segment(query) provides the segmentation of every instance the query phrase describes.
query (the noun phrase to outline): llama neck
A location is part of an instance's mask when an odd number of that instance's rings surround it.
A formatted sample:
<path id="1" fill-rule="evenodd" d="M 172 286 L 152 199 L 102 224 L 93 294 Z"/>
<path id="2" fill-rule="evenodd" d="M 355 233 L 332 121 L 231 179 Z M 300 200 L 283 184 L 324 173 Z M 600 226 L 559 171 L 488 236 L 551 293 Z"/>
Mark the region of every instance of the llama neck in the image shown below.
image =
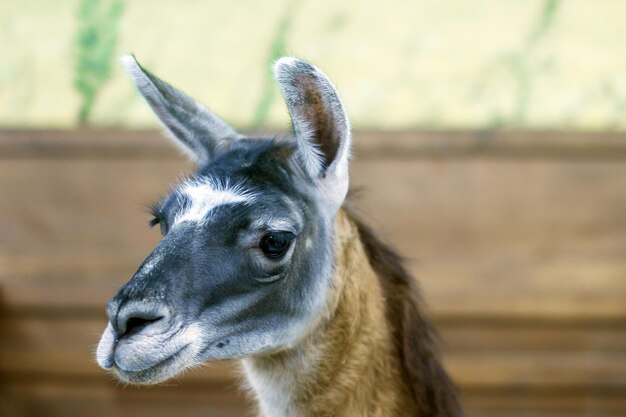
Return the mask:
<path id="1" fill-rule="evenodd" d="M 309 336 L 293 349 L 273 355 L 245 360 L 244 367 L 249 382 L 257 395 L 262 415 L 269 417 L 296 416 L 389 416 L 402 415 L 401 411 L 414 407 L 409 387 L 404 386 L 400 362 L 392 338 L 392 331 L 386 318 L 383 291 L 377 278 L 369 263 L 359 238 L 357 228 L 342 210 L 338 215 L 335 224 L 335 267 L 328 315 Z"/>

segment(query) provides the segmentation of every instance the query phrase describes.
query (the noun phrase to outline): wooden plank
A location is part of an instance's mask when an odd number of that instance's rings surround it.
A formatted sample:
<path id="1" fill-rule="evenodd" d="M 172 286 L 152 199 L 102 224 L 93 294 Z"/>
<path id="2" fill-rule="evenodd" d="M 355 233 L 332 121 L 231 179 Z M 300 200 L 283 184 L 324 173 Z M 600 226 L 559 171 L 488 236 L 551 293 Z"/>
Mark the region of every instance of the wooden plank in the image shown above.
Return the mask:
<path id="1" fill-rule="evenodd" d="M 26 130 L 0 130 L 0 159 L 14 160 L 19 159 L 109 159 L 118 160 L 133 159 L 172 160 L 177 158 L 177 152 L 159 131 L 105 130 L 41 131 Z"/>
<path id="2" fill-rule="evenodd" d="M 566 316 L 571 314 L 626 317 L 626 245 L 626 165 L 617 163 L 522 161 L 371 161 L 355 165 L 352 172 L 356 184 L 367 184 L 369 192 L 363 193 L 358 202 L 366 216 L 372 220 L 404 254 L 416 260 L 411 263 L 425 291 L 425 296 L 434 311 L 441 309 L 451 314 L 496 314 Z"/>
<path id="3" fill-rule="evenodd" d="M 623 417 L 623 411 L 613 412 L 596 411 L 592 409 L 575 412 L 568 411 L 564 412 L 551 412 L 543 410 L 513 410 L 497 411 L 481 409 L 475 410 L 471 410 L 465 414 L 468 416 L 483 417 L 586 417 L 590 416 L 597 417 Z"/>
<path id="4" fill-rule="evenodd" d="M 180 386 L 137 387 L 117 385 L 108 381 L 97 381 L 81 379 L 72 380 L 45 377 L 36 379 L 0 381 L 0 392 L 4 397 L 0 404 L 0 415 L 16 417 L 57 416 L 121 417 L 130 416 L 162 417 L 209 416 L 233 417 L 246 415 L 252 408 L 251 402 L 246 400 L 245 395 L 233 387 L 224 386 L 219 389 L 209 386 L 196 387 L 192 385 Z"/>
<path id="5" fill-rule="evenodd" d="M 252 402 L 240 391 L 231 386 L 218 390 L 213 387 L 183 383 L 179 385 L 141 388 L 120 386 L 102 381 L 80 380 L 61 380 L 53 378 L 0 382 L 0 392 L 7 397 L 0 407 L 14 411 L 1 413 L 8 416 L 45 416 L 66 415 L 111 416 L 164 415 L 168 412 L 181 417 L 189 415 L 210 415 L 215 414 L 233 416 L 243 415 L 252 409 Z M 622 393 L 608 390 L 585 392 L 574 390 L 541 391 L 520 389 L 510 390 L 465 390 L 461 396 L 467 416 L 498 415 L 541 415 L 548 417 L 565 415 L 572 416 L 619 416 L 626 412 L 626 403 Z"/>
<path id="6" fill-rule="evenodd" d="M 468 160 L 438 161 L 373 161 L 355 162 L 353 169 L 354 183 L 372 189 L 357 199 L 362 212 L 409 257 L 420 257 L 409 264 L 424 287 L 425 297 L 436 315 L 531 317 L 578 319 L 593 318 L 617 320 L 626 318 L 626 216 L 626 164 L 612 162 L 480 161 Z M 87 160 L 5 161 L 0 168 L 0 218 L 9 220 L 0 222 L 0 283 L 6 309 L 43 308 L 101 308 L 117 287 L 129 279 L 136 267 L 159 239 L 158 231 L 148 230 L 142 204 L 162 194 L 186 165 L 178 162 Z"/>
<path id="7" fill-rule="evenodd" d="M 104 314 L 99 318 L 82 318 L 77 314 L 72 317 L 54 317 L 0 318 L 0 336 L 3 342 L 0 346 L 0 372 L 6 375 L 55 375 L 73 377 L 88 377 L 110 380 L 110 376 L 96 364 L 94 353 L 101 334 L 106 324 L 106 318 Z M 226 362 L 217 362 L 193 372 L 190 376 L 203 381 L 219 383 L 233 380 L 232 366 Z"/>
<path id="8" fill-rule="evenodd" d="M 595 328 L 585 327 L 570 329 L 569 338 L 553 338 L 551 343 L 538 339 L 542 334 L 529 332 L 516 334 L 514 327 L 503 335 L 498 327 L 489 331 L 486 326 L 482 326 L 482 332 L 464 327 L 461 332 L 453 326 L 441 326 L 440 330 L 446 347 L 445 361 L 456 382 L 463 388 L 489 387 L 496 388 L 528 386 L 537 387 L 620 388 L 626 393 L 626 326 L 614 328 Z M 93 353 L 106 319 L 51 317 L 15 318 L 0 319 L 0 333 L 3 343 L 0 347 L 0 371 L 7 377 L 17 378 L 21 375 L 64 375 L 68 377 L 87 377 L 108 380 L 109 376 L 95 364 Z M 208 383 L 232 383 L 235 379 L 232 365 L 227 362 L 217 362 L 190 374 L 181 380 Z M 562 334 L 557 326 L 549 331 L 558 335 Z M 508 336 L 510 340 L 503 342 L 503 338 Z"/>
<path id="9" fill-rule="evenodd" d="M 572 389 L 546 390 L 530 390 L 522 388 L 515 389 L 464 390 L 461 397 L 466 410 L 477 415 L 495 413 L 532 413 L 542 412 L 548 415 L 567 413 L 571 415 L 617 415 L 626 412 L 626 402 L 623 391 L 611 390 L 587 390 L 583 391 Z"/>
<path id="10" fill-rule="evenodd" d="M 50 398 L 63 395 L 84 399 L 133 403 L 168 403 L 191 402 L 209 404 L 215 406 L 226 405 L 243 402 L 247 399 L 246 391 L 240 388 L 241 381 L 232 379 L 214 380 L 203 379 L 199 382 L 191 380 L 176 380 L 152 386 L 142 386 L 124 385 L 110 378 L 96 378 L 81 376 L 74 376 L 41 374 L 37 375 L 20 374 L 12 375 L 0 382 L 0 387 L 6 393 L 10 393 L 16 397 L 32 395 L 42 398 Z"/>
<path id="11" fill-rule="evenodd" d="M 464 353 L 446 353 L 444 361 L 451 376 L 460 388 L 496 388 L 533 387 L 537 389 L 560 388 L 593 389 L 620 389 L 626 396 L 626 354 L 613 352 L 539 352 L 513 351 L 503 352 L 487 351 Z M 94 362 L 92 354 L 86 346 L 84 351 L 46 351 L 44 357 L 39 357 L 26 350 L 0 354 L 4 363 L 0 367 L 6 378 L 23 374 L 32 375 L 60 375 L 68 377 L 86 377 L 111 380 Z M 232 383 L 235 379 L 231 365 L 219 364 L 213 364 L 180 378 L 184 381 L 223 383 Z"/>
<path id="12" fill-rule="evenodd" d="M 626 156 L 626 134 L 619 132 L 574 132 L 495 130 L 491 131 L 430 131 L 408 132 L 354 132 L 355 159 L 436 159 L 463 158 L 567 160 L 623 160 Z"/>
<path id="13" fill-rule="evenodd" d="M 66 250 L 70 253 L 79 248 L 78 255 L 90 252 L 94 255 L 124 245 L 128 247 L 143 246 L 144 250 L 158 240 L 160 233 L 147 229 L 148 205 L 166 193 L 173 182 L 188 170 L 188 165 L 174 161 L 71 161 L 25 161 L 4 161 L 0 167 L 0 184 L 3 194 L 0 200 L 0 212 L 3 216 L 0 225 L 0 233 L 5 238 L 0 241 L 0 253 L 32 256 Z"/>
<path id="14" fill-rule="evenodd" d="M 626 323 L 598 321 L 579 322 L 575 321 L 566 322 L 562 321 L 528 322 L 524 320 L 490 322 L 486 320 L 461 320 L 453 321 L 449 319 L 441 321 L 434 320 L 442 341 L 442 346 L 446 352 L 521 351 L 532 353 L 577 351 L 582 352 L 626 352 Z"/>
<path id="15" fill-rule="evenodd" d="M 359 159 L 371 159 L 392 158 L 396 159 L 429 158 L 472 158 L 476 157 L 503 158 L 576 159 L 580 160 L 599 159 L 626 160 L 626 135 L 622 132 L 578 132 L 494 130 L 488 131 L 464 131 L 434 130 L 430 131 L 392 132 L 353 132 L 355 153 Z M 174 149 L 162 138 L 163 134 L 157 131 L 102 130 L 46 131 L 0 130 L 0 159 L 38 158 L 57 159 L 97 158 L 102 159 L 170 159 L 176 156 Z M 260 136 L 273 136 L 277 134 L 264 132 Z"/>
<path id="16" fill-rule="evenodd" d="M 510 322 L 457 322 L 445 320 L 435 322 L 446 351 L 451 353 L 460 352 L 502 351 L 551 352 L 579 352 L 583 354 L 596 351 L 611 353 L 626 352 L 626 323 L 606 323 L 601 321 L 586 323 L 564 322 L 542 323 Z M 68 351 L 68 356 L 75 355 L 91 355 L 106 324 L 107 320 L 103 310 L 98 317 L 81 317 L 81 312 L 65 315 L 6 316 L 0 317 L 0 335 L 3 342 L 0 348 L 0 352 L 8 358 L 17 351 L 37 357 L 46 357 L 48 352 Z M 86 362 L 92 362 L 92 358 L 88 356 Z"/>
<path id="17" fill-rule="evenodd" d="M 610 328 L 607 333 L 595 331 L 590 338 L 598 343 L 582 347 L 577 337 L 571 345 L 567 343 L 571 338 L 562 339 L 559 347 L 554 346 L 553 353 L 512 350 L 484 339 L 482 347 L 477 343 L 485 337 L 485 329 L 481 332 L 468 331 L 468 336 L 460 341 L 474 339 L 474 349 L 464 349 L 462 345 L 455 348 L 461 355 L 450 354 L 445 357 L 452 373 L 464 393 L 463 397 L 470 411 L 467 415 L 480 415 L 482 411 L 532 409 L 547 410 L 545 415 L 549 416 L 560 408 L 558 398 L 571 398 L 563 393 L 573 392 L 572 401 L 564 401 L 571 415 L 583 414 L 591 408 L 596 415 L 611 415 L 626 391 L 623 378 L 626 373 L 621 364 L 626 364 L 623 345 L 615 345 L 615 336 L 624 335 L 623 329 Z M 65 405 L 83 403 L 76 399 L 72 381 L 83 381 L 80 386 L 89 392 L 92 385 L 110 384 L 112 390 L 119 386 L 110 382 L 110 378 L 94 364 L 89 347 L 99 335 L 103 320 L 59 317 L 31 317 L 27 318 L 5 318 L 1 322 L 0 364 L 10 364 L 2 369 L 3 381 L 13 387 L 22 383 L 25 396 L 37 403 L 37 387 L 28 386 L 28 381 L 64 377 L 53 384 L 55 392 L 63 392 L 63 399 L 56 403 L 44 398 L 41 410 L 51 407 L 66 410 Z M 184 415 L 190 409 L 194 410 L 203 409 L 195 403 L 206 400 L 211 404 L 204 409 L 221 409 L 219 399 L 215 403 L 207 398 L 222 398 L 221 392 L 236 383 L 227 366 L 221 364 L 216 367 L 223 372 L 214 375 L 215 367 L 205 368 L 158 391 L 160 396 L 167 396 L 173 402 L 178 401 L 185 406 L 168 408 Z M 132 410 L 143 407 L 148 410 L 153 402 L 151 388 L 130 392 L 128 398 L 134 398 Z M 605 358 L 604 352 L 590 352 L 585 350 L 600 351 L 608 346 L 601 344 L 603 337 L 612 341 L 607 348 L 618 352 L 617 361 L 600 365 L 589 358 L 600 355 Z M 439 326 L 445 341 L 457 331 L 449 323 Z M 108 402 L 119 403 L 117 396 L 113 394 L 112 399 L 101 399 L 104 408 L 112 415 L 118 415 Z M 574 409 L 571 402 L 578 398 L 587 398 Z M 465 374 L 459 374 L 455 362 L 461 361 L 461 369 L 466 368 Z M 611 385 L 606 382 L 621 376 L 621 383 Z M 529 384 L 528 374 L 537 372 L 534 382 Z M 537 340 L 534 349 L 543 349 L 543 341 Z M 597 410 L 607 410 L 606 400 L 614 404 L 606 413 Z M 548 393 L 557 391 L 552 397 L 545 398 L 546 388 Z M 15 391 L 11 391 L 10 400 L 15 403 Z M 481 353 L 477 356 L 471 352 L 478 347 Z M 559 335 L 557 326 L 550 330 Z M 506 337 L 496 328 L 496 335 Z M 571 377 L 577 373 L 578 382 Z M 477 376 L 479 381 L 467 380 Z M 609 366 L 612 373 L 604 373 Z M 90 369 L 80 369 L 80 364 Z M 139 406 L 143 400 L 147 406 Z M 578 364 L 581 360 L 588 365 Z"/>
<path id="18" fill-rule="evenodd" d="M 600 352 L 596 351 L 580 352 L 570 352 L 482 351 L 480 352 L 462 352 L 448 354 L 445 359 L 449 371 L 455 383 L 461 387 L 486 388 L 512 388 L 520 386 L 531 386 L 537 388 L 547 388 L 562 387 L 580 389 L 599 389 L 612 387 L 626 393 L 626 352 Z"/>
<path id="19" fill-rule="evenodd" d="M 477 320 L 491 320 L 496 317 L 508 320 L 559 320 L 563 322 L 582 321 L 601 321 L 618 322 L 624 319 L 624 295 L 621 260 L 614 261 L 617 265 L 601 265 L 605 276 L 587 275 L 587 271 L 596 265 L 575 262 L 559 271 L 560 275 L 555 274 L 551 264 L 543 268 L 535 266 L 531 269 L 528 265 L 520 262 L 513 276 L 502 275 L 501 282 L 492 283 L 497 276 L 489 271 L 498 267 L 483 261 L 477 266 L 485 268 L 469 267 L 472 259 L 457 257 L 456 264 L 445 265 L 445 260 L 431 260 L 432 264 L 413 264 L 412 269 L 421 279 L 431 313 L 437 319 L 471 317 Z M 78 254 L 79 261 L 71 261 L 60 255 L 52 259 L 40 257 L 29 261 L 25 268 L 15 266 L 24 261 L 5 257 L 0 264 L 4 268 L 13 267 L 11 271 L 2 275 L 2 285 L 3 309 L 14 314 L 26 314 L 30 311 L 44 311 L 49 313 L 78 310 L 91 316 L 103 313 L 106 301 L 116 293 L 117 289 L 127 281 L 144 255 L 113 252 L 106 255 L 117 260 L 113 263 Z M 515 282 L 523 272 L 528 274 L 524 281 Z M 468 264 L 459 266 L 459 259 L 465 260 Z M 499 252 L 493 251 L 489 256 L 497 257 Z M 589 282 L 594 279 L 599 280 L 594 285 Z M 488 292 L 484 292 L 488 285 L 492 287 Z"/>

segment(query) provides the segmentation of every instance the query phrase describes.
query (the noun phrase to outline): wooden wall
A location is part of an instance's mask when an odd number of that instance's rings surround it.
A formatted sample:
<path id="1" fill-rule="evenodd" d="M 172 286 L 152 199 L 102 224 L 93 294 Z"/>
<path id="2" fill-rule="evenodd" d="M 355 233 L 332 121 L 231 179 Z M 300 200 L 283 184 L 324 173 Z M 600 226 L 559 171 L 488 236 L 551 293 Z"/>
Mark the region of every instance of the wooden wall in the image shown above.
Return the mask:
<path id="1" fill-rule="evenodd" d="M 356 155 L 352 170 L 353 183 L 363 187 L 358 204 L 367 218 L 403 251 L 419 281 L 445 346 L 445 365 L 460 388 L 468 417 L 626 416 L 626 138 L 623 134 L 422 132 L 401 134 L 355 133 Z M 169 184 L 190 168 L 155 132 L 110 131 L 42 132 L 0 131 L 0 415 L 5 416 L 252 416 L 250 403 L 238 390 L 232 363 L 214 364 L 163 386 L 147 388 L 124 387 L 96 366 L 92 353 L 105 324 L 104 305 L 160 238 L 157 231 L 146 228 L 145 205 L 167 192 Z"/>

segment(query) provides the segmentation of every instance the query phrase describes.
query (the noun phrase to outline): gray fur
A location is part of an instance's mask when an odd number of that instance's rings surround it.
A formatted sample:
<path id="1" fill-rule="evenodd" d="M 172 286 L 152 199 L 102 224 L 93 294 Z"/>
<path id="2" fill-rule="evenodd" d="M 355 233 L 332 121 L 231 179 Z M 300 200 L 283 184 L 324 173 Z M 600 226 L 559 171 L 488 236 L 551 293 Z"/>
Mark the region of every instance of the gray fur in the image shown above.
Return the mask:
<path id="1" fill-rule="evenodd" d="M 193 160 L 201 163 L 209 160 L 215 152 L 217 147 L 224 146 L 229 142 L 241 138 L 240 134 L 205 107 L 188 96 L 152 74 L 143 68 L 132 55 L 127 55 L 120 58 L 120 62 L 134 81 L 139 91 L 167 130 L 168 136 Z"/>

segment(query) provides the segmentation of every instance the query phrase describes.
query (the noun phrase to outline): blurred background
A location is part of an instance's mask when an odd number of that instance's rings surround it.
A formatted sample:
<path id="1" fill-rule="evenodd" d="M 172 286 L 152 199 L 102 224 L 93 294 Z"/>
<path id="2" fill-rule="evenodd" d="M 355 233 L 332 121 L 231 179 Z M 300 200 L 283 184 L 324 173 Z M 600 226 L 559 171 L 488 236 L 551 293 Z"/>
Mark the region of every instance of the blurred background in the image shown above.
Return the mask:
<path id="1" fill-rule="evenodd" d="M 0 356 L 0 415 L 5 416 L 254 416 L 252 401 L 237 389 L 241 379 L 234 363 L 216 363 L 155 388 L 123 387 L 96 366 L 92 353 L 106 322 L 104 306 L 159 240 L 159 232 L 147 229 L 147 205 L 166 193 L 171 183 L 193 168 L 161 136 L 156 121 L 115 59 L 131 51 L 149 69 L 195 97 L 243 131 L 286 132 L 290 121 L 269 69 L 274 59 L 287 54 L 306 58 L 326 72 L 340 91 L 354 127 L 355 156 L 351 182 L 363 189 L 357 203 L 365 217 L 405 255 L 422 288 L 431 315 L 441 334 L 446 366 L 459 387 L 468 417 L 625 416 L 626 408 L 626 2 L 619 0 L 439 0 L 346 1 L 312 0 L 179 1 L 167 0 L 27 0 L 0 2 Z"/>

